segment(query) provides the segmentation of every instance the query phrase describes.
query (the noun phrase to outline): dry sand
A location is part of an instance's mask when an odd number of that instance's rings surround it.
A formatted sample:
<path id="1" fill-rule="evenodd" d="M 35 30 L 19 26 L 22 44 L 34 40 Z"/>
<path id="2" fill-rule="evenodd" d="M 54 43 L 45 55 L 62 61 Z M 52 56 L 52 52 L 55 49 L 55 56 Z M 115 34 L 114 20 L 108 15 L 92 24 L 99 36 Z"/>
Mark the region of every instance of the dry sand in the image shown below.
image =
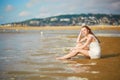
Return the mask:
<path id="1" fill-rule="evenodd" d="M 80 26 L 41 26 L 37 27 L 35 26 L 29 27 L 31 26 L 24 26 L 26 27 L 19 26 L 11 27 L 3 26 L 1 27 L 0 28 L 0 29 L 4 29 L 3 30 L 7 29 L 20 30 L 78 30 L 82 27 Z M 120 30 L 120 26 L 88 26 L 93 30 Z"/>

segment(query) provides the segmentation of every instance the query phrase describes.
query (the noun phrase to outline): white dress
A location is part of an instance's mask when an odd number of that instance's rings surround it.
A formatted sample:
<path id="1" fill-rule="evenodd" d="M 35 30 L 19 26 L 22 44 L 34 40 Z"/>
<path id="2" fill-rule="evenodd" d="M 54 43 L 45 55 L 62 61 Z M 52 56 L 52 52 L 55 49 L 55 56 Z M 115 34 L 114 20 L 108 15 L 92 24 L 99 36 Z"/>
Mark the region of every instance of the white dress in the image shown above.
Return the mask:
<path id="1" fill-rule="evenodd" d="M 88 52 L 91 59 L 97 59 L 101 57 L 101 49 L 98 41 L 94 36 L 95 41 L 90 43 L 89 47 L 89 51 Z"/>

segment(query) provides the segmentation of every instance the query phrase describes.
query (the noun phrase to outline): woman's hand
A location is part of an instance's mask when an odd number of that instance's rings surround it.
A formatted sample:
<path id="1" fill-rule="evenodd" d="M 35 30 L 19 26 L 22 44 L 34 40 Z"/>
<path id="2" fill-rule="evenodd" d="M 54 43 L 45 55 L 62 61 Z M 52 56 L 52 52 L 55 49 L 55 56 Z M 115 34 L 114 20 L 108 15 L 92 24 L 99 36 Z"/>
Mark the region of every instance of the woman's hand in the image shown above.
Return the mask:
<path id="1" fill-rule="evenodd" d="M 81 30 L 77 38 L 76 43 L 79 43 L 81 38 Z"/>

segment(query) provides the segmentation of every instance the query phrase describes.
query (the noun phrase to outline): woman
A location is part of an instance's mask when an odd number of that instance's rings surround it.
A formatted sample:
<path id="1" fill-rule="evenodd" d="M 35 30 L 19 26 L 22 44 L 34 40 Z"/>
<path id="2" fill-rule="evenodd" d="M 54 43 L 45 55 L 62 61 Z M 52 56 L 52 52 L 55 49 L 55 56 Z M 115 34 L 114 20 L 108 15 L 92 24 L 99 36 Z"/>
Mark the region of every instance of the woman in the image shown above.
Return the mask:
<path id="1" fill-rule="evenodd" d="M 97 37 L 96 37 L 88 26 L 83 26 L 81 29 L 80 33 L 79 34 L 76 43 L 77 41 L 77 43 L 76 47 L 73 48 L 70 52 L 70 53 L 62 57 L 58 57 L 57 59 L 68 59 L 72 57 L 78 55 L 76 54 L 81 54 L 91 59 L 95 59 L 100 58 L 101 54 L 101 49 L 99 44 L 100 42 Z"/>

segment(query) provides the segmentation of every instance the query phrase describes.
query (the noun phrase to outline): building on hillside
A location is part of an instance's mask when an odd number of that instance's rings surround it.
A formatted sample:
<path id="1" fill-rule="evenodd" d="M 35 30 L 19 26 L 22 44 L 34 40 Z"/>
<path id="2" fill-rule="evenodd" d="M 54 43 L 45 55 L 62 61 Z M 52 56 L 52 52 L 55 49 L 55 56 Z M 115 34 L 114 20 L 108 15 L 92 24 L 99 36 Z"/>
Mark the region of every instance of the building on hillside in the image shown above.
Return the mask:
<path id="1" fill-rule="evenodd" d="M 40 25 L 40 21 L 33 21 L 35 20 L 29 22 L 29 24 L 33 26 L 39 26 Z"/>
<path id="2" fill-rule="evenodd" d="M 51 22 L 58 21 L 58 18 L 51 18 L 50 20 Z"/>
<path id="3" fill-rule="evenodd" d="M 63 22 L 61 21 L 68 22 L 71 20 L 68 18 L 61 18 L 60 21 Z"/>

